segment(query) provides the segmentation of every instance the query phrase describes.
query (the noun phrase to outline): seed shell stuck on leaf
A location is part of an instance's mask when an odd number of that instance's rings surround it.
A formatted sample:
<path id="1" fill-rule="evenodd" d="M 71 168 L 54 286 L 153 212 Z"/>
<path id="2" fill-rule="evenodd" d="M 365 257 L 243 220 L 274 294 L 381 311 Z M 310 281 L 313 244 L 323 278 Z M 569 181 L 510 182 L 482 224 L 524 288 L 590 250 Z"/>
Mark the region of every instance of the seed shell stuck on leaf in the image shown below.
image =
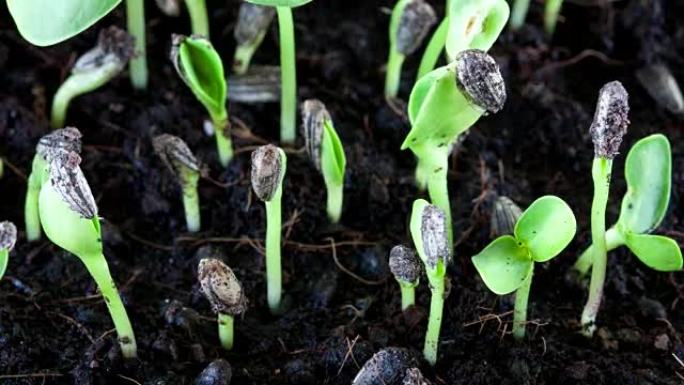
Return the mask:
<path id="1" fill-rule="evenodd" d="M 421 264 L 414 251 L 410 248 L 403 245 L 397 245 L 390 250 L 389 264 L 390 270 L 397 280 L 399 281 L 411 283 L 416 283 L 420 276 L 421 270 Z"/>
<path id="2" fill-rule="evenodd" d="M 258 37 L 267 30 L 275 15 L 275 7 L 257 5 L 245 1 L 241 5 L 239 11 L 237 23 L 234 32 L 235 39 L 238 45 L 253 44 Z"/>
<path id="3" fill-rule="evenodd" d="M 321 144 L 325 120 L 331 120 L 331 117 L 324 104 L 319 99 L 310 99 L 303 102 L 302 107 L 302 121 L 303 135 L 305 139 L 305 145 L 307 153 L 317 169 L 320 170 L 321 164 Z"/>
<path id="4" fill-rule="evenodd" d="M 432 269 L 436 268 L 440 260 L 446 265 L 450 259 L 451 248 L 448 241 L 446 217 L 443 211 L 438 207 L 434 205 L 426 205 L 423 210 L 421 220 L 421 235 L 425 257 L 427 258 L 426 264 Z"/>
<path id="5" fill-rule="evenodd" d="M 0 222 L 0 250 L 6 250 L 11 251 L 14 247 L 16 242 L 17 236 L 17 230 L 15 225 L 11 222 L 7 221 L 2 221 L 4 222 Z"/>
<path id="6" fill-rule="evenodd" d="M 601 88 L 593 120 L 590 128 L 590 132 L 594 146 L 595 156 L 607 159 L 613 159 L 619 152 L 619 147 L 629 124 L 629 114 L 628 93 L 619 81 L 614 81 L 606 84 Z"/>
<path id="7" fill-rule="evenodd" d="M 67 154 L 70 152 L 74 152 L 78 154 L 81 152 L 81 141 L 82 135 L 78 129 L 74 127 L 66 127 L 66 128 L 54 130 L 40 139 L 36 148 L 36 152 L 45 160 L 49 163 L 56 154 Z"/>
<path id="8" fill-rule="evenodd" d="M 416 51 L 437 20 L 435 12 L 428 2 L 421 0 L 411 0 L 405 7 L 401 15 L 396 37 L 397 49 L 400 53 L 406 56 L 410 55 Z"/>
<path id="9" fill-rule="evenodd" d="M 66 204 L 67 203 L 71 210 L 77 213 L 82 217 L 87 219 L 91 219 L 97 217 L 97 206 L 89 185 L 82 171 L 79 166 L 81 161 L 80 156 L 74 152 L 66 154 L 59 154 L 52 159 L 49 169 L 49 179 L 52 186 Z"/>
<path id="10" fill-rule="evenodd" d="M 520 207 L 508 197 L 504 196 L 500 196 L 496 199 L 491 216 L 491 233 L 493 237 L 498 237 L 504 235 L 509 235 L 514 233 L 515 226 L 519 217 L 522 215 L 522 211 Z"/>
<path id="11" fill-rule="evenodd" d="M 270 201 L 275 194 L 281 183 L 281 179 L 282 161 L 279 147 L 268 144 L 260 147 L 252 152 L 251 159 L 252 164 L 251 173 L 251 180 L 253 189 L 257 196 L 263 201 Z"/>
<path id="12" fill-rule="evenodd" d="M 112 26 L 101 31 L 98 38 L 98 44 L 92 49 L 81 56 L 74 65 L 72 72 L 77 73 L 87 72 L 99 69 L 102 65 L 114 62 L 123 69 L 126 64 L 135 54 L 134 38 L 125 31 L 115 26 Z"/>
<path id="13" fill-rule="evenodd" d="M 492 57 L 483 51 L 475 49 L 471 49 L 460 52 L 455 61 L 456 79 L 457 85 L 461 91 L 472 103 L 489 112 L 494 113 L 500 111 L 503 107 L 507 96 L 504 81 L 498 66 Z"/>
<path id="14" fill-rule="evenodd" d="M 218 259 L 214 258 L 204 258 L 199 262 L 198 271 L 198 279 L 203 293 L 212 306 L 213 312 L 230 315 L 237 315 L 243 313 L 246 309 L 248 301 L 239 282 L 231 269 L 224 263 Z"/>
<path id="15" fill-rule="evenodd" d="M 185 142 L 180 138 L 176 136 L 168 134 L 162 134 L 153 138 L 153 146 L 156 153 L 164 163 L 178 178 L 182 178 L 184 168 L 194 171 L 199 172 L 200 168 L 199 163 Z"/>

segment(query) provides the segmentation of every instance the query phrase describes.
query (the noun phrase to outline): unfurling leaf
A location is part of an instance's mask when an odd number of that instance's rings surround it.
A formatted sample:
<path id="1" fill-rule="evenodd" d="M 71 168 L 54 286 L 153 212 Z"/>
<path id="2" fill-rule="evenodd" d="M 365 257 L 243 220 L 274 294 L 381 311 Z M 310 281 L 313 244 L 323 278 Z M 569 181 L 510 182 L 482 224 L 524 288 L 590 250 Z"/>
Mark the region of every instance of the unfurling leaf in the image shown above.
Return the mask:
<path id="1" fill-rule="evenodd" d="M 473 263 L 484 282 L 491 291 L 499 295 L 509 294 L 519 288 L 532 271 L 534 262 L 530 257 L 526 248 L 520 245 L 518 241 L 513 237 L 508 234 L 498 238 L 491 243 L 477 255 L 471 258 Z"/>
<path id="2" fill-rule="evenodd" d="M 558 255 L 570 242 L 574 238 L 576 231 L 576 220 L 570 207 L 560 198 L 553 196 L 545 196 L 536 200 L 524 211 L 515 228 L 515 238 L 525 246 L 529 251 L 532 259 L 537 262 L 544 262 Z"/>

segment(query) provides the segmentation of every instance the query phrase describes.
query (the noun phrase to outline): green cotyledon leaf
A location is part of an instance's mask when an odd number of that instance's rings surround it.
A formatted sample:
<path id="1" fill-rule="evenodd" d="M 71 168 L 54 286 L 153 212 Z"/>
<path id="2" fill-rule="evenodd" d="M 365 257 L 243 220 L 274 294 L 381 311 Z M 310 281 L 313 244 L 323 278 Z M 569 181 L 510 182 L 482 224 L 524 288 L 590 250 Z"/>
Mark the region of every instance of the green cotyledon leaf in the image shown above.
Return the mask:
<path id="1" fill-rule="evenodd" d="M 515 238 L 527 248 L 532 259 L 537 262 L 544 262 L 558 255 L 570 242 L 574 238 L 576 231 L 576 220 L 570 207 L 561 199 L 555 196 L 543 196 L 532 203 L 521 215 L 515 227 Z"/>
<path id="2" fill-rule="evenodd" d="M 527 249 L 519 244 L 515 238 L 509 235 L 505 235 L 496 239 L 478 254 L 472 257 L 472 261 L 478 272 L 489 289 L 493 292 L 499 295 L 503 295 L 508 294 L 518 289 L 531 273 L 533 269 L 534 262 L 529 255 Z"/>

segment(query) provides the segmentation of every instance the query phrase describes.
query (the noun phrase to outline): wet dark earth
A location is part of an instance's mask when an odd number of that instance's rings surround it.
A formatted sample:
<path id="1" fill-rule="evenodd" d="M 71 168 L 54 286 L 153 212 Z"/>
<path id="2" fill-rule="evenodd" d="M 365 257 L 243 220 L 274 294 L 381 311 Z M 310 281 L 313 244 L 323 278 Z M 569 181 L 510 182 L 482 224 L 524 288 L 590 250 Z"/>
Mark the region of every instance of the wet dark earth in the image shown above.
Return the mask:
<path id="1" fill-rule="evenodd" d="M 122 361 L 106 306 L 80 261 L 45 240 L 28 244 L 21 235 L 0 288 L 0 384 L 192 384 L 212 361 L 221 358 L 229 363 L 233 384 L 349 384 L 365 361 L 381 348 L 395 346 L 421 352 L 430 294 L 424 283 L 417 293 L 417 307 L 402 315 L 399 292 L 386 264 L 390 247 L 411 241 L 406 226 L 412 201 L 420 196 L 413 184 L 413 155 L 398 148 L 409 129 L 406 119 L 382 97 L 390 1 L 317 0 L 295 11 L 300 101 L 314 96 L 326 102 L 345 147 L 348 162 L 343 216 L 339 226 L 326 221 L 324 182 L 304 153 L 302 140 L 287 150 L 289 161 L 283 196 L 283 268 L 286 310 L 279 316 L 271 316 L 266 305 L 263 272 L 264 207 L 250 190 L 249 153 L 258 145 L 278 140 L 279 105 L 230 105 L 237 156 L 226 171 L 219 167 L 212 138 L 203 133 L 204 110 L 178 78 L 167 56 L 171 34 L 189 31 L 187 18 L 166 18 L 148 1 L 148 38 L 151 79 L 149 92 L 135 92 L 124 74 L 95 93 L 79 97 L 72 105 L 66 122 L 84 132 L 83 169 L 97 200 L 103 220 L 105 252 L 131 318 L 139 346 L 139 360 Z M 599 87 L 610 80 L 620 80 L 630 93 L 631 124 L 614 171 L 608 222 L 615 221 L 625 187 L 621 169 L 628 146 L 649 133 L 667 134 L 673 146 L 673 189 L 669 212 L 658 231 L 683 243 L 684 122 L 658 105 L 636 79 L 634 71 L 648 64 L 665 63 L 679 80 L 684 78 L 684 3 L 634 0 L 612 2 L 571 0 L 565 3 L 557 33 L 551 41 L 541 32 L 542 3 L 533 2 L 527 26 L 516 34 L 506 30 L 491 52 L 503 70 L 509 95 L 504 111 L 480 120 L 452 156 L 449 185 L 455 221 L 456 256 L 449 272 L 452 285 L 446 305 L 438 363 L 434 368 L 421 364 L 425 377 L 437 384 L 679 384 L 684 377 L 683 319 L 684 275 L 651 272 L 624 249 L 610 253 L 605 298 L 595 339 L 588 340 L 578 334 L 579 317 L 587 291 L 567 278 L 565 273 L 588 242 L 592 147 L 588 131 Z M 13 221 L 22 229 L 26 180 L 38 138 L 49 131 L 48 114 L 52 96 L 76 57 L 96 41 L 98 27 L 125 25 L 121 8 L 79 37 L 50 48 L 33 48 L 19 37 L 3 7 L 0 26 L 0 150 L 6 166 L 0 185 L 0 219 Z M 509 336 L 513 300 L 487 292 L 469 259 L 490 241 L 490 212 L 496 194 L 506 194 L 523 206 L 544 194 L 557 194 L 571 205 L 579 222 L 578 236 L 556 260 L 538 266 L 532 288 L 528 337 L 518 344 Z M 214 316 L 196 281 L 197 249 L 206 245 L 220 248 L 244 286 L 251 303 L 243 318 L 236 320 L 235 350 L 226 353 L 219 346 Z M 207 168 L 200 185 L 203 232 L 186 234 L 179 188 L 152 151 L 151 138 L 163 132 L 182 136 Z M 209 1 L 213 41 L 228 68 L 234 48 L 232 30 L 239 2 Z M 272 27 L 254 63 L 278 64 L 277 28 Z M 419 57 L 408 60 L 401 95 L 407 97 Z M 228 374 L 227 362 L 218 362 L 207 372 Z M 197 384 L 212 384 L 210 375 Z"/>

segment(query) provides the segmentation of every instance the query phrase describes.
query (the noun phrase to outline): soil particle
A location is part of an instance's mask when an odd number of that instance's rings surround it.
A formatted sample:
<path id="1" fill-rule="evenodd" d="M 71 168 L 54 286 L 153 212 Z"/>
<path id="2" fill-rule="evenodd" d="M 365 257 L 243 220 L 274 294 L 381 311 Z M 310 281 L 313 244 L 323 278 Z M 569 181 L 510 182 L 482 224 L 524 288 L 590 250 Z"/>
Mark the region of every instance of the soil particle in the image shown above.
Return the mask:
<path id="1" fill-rule="evenodd" d="M 195 385 L 230 385 L 232 377 L 232 369 L 230 364 L 225 359 L 219 359 L 210 363 L 200 374 L 195 381 Z"/>
<path id="2" fill-rule="evenodd" d="M 380 351 L 364 364 L 352 383 L 354 385 L 401 385 L 405 376 L 406 370 L 416 366 L 417 360 L 413 352 L 402 348 L 389 347 Z"/>

